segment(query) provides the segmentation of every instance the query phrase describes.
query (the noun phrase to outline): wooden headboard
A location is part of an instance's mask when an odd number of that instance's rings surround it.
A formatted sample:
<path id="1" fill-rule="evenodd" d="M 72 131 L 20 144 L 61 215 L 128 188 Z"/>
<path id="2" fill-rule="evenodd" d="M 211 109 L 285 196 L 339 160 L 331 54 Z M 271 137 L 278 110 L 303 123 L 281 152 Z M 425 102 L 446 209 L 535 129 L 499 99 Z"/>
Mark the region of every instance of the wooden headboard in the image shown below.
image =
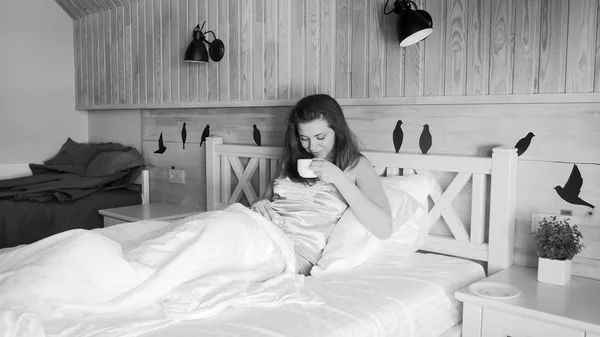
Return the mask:
<path id="1" fill-rule="evenodd" d="M 391 176 L 403 174 L 421 174 L 432 178 L 435 183 L 430 193 L 430 198 L 433 203 L 429 211 L 431 228 L 443 218 L 452 236 L 431 233 L 423 250 L 443 254 L 487 262 L 488 275 L 513 265 L 513 250 L 514 242 L 517 170 L 517 154 L 515 148 L 499 147 L 493 149 L 492 157 L 480 157 L 456 155 L 429 155 L 363 151 L 380 175 Z M 233 203 L 238 202 L 244 197 L 250 203 L 264 192 L 265 188 L 273 177 L 279 164 L 281 148 L 223 144 L 221 137 L 209 137 L 206 142 L 207 202 L 207 210 L 222 209 Z M 453 209 L 453 202 L 469 181 L 471 181 L 470 212 L 470 226 L 466 227 Z M 433 172 L 452 172 L 457 173 L 445 190 L 436 182 Z M 252 182 L 258 170 L 258 181 Z M 258 192 L 254 189 L 253 185 L 258 185 Z M 488 190 L 488 175 L 491 183 Z M 489 204 L 489 215 L 485 212 Z M 238 181 L 234 187 L 232 180 Z"/>

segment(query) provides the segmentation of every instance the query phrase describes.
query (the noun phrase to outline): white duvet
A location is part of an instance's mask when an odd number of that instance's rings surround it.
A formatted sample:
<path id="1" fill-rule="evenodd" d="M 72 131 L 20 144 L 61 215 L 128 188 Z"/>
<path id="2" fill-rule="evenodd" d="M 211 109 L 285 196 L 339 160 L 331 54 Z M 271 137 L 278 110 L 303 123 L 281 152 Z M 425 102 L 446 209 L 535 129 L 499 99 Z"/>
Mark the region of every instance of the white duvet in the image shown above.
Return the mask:
<path id="1" fill-rule="evenodd" d="M 184 320 L 211 317 L 231 306 L 274 306 L 286 303 L 313 305 L 321 303 L 317 298 L 300 294 L 304 276 L 295 274 L 295 257 L 292 243 L 275 225 L 239 204 L 235 204 L 222 211 L 208 212 L 173 223 L 163 222 L 132 223 L 118 226 L 125 229 L 129 226 L 147 226 L 151 230 L 142 235 L 119 238 L 101 231 L 71 230 L 34 243 L 0 251 L 0 336 L 10 337 L 41 336 L 134 336 Z"/>

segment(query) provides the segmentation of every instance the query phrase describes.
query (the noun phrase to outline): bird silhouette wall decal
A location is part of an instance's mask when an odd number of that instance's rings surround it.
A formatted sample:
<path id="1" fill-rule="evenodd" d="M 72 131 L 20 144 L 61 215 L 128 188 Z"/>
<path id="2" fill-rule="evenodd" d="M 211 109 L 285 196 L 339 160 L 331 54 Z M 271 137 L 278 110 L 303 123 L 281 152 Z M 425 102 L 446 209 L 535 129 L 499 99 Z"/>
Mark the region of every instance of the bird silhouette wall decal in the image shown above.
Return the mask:
<path id="1" fill-rule="evenodd" d="M 185 149 L 185 145 L 187 137 L 186 123 L 184 121 L 181 131 L 181 136 L 183 147 L 183 149 Z"/>
<path id="2" fill-rule="evenodd" d="M 557 186 L 554 188 L 559 196 L 565 201 L 571 204 L 577 205 L 581 205 L 593 208 L 595 206 L 581 199 L 579 196 L 583 183 L 583 179 L 579 170 L 576 164 L 574 164 L 570 175 L 567 181 L 564 186 Z"/>
<path id="3" fill-rule="evenodd" d="M 429 127 L 428 123 L 423 126 L 423 129 L 419 139 L 419 146 L 423 154 L 427 154 L 432 145 L 432 137 L 430 133 Z"/>
<path id="4" fill-rule="evenodd" d="M 396 126 L 393 131 L 393 142 L 396 154 L 397 153 L 398 153 L 402 145 L 403 139 L 403 132 L 401 128 L 402 122 L 401 120 L 397 120 Z"/>
<path id="5" fill-rule="evenodd" d="M 210 135 L 210 126 L 208 125 L 207 124 L 203 131 L 201 136 L 200 147 L 205 143 L 207 137 L 208 138 Z"/>
<path id="6" fill-rule="evenodd" d="M 258 146 L 261 146 L 261 135 L 260 131 L 257 127 L 256 124 L 253 124 L 253 138 L 255 142 Z"/>
<path id="7" fill-rule="evenodd" d="M 532 139 L 535 135 L 531 132 L 530 131 L 527 135 L 519 140 L 514 147 L 518 150 L 517 151 L 518 156 L 522 155 L 528 148 L 530 144 Z"/>
<path id="8" fill-rule="evenodd" d="M 158 146 L 159 148 L 153 153 L 162 154 L 166 151 L 167 147 L 164 145 L 163 136 L 162 131 L 158 140 Z"/>

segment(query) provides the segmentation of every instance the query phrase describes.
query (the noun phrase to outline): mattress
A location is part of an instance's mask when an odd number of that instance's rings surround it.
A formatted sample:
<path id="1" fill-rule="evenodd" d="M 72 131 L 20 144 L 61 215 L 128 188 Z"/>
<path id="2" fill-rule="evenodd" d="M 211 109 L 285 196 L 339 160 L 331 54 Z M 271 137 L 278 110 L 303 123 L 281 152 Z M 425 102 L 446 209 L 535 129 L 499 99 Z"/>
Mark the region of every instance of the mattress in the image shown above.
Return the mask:
<path id="1" fill-rule="evenodd" d="M 440 336 L 461 322 L 462 305 L 454 297 L 454 291 L 485 277 L 483 268 L 477 263 L 457 258 L 427 253 L 415 253 L 410 258 L 396 259 L 391 256 L 378 256 L 352 270 L 307 277 L 303 291 L 307 294 L 315 294 L 324 300 L 324 305 L 308 307 L 297 305 L 285 305 L 269 308 L 231 308 L 211 319 L 186 321 L 143 335 L 144 337 L 241 336 L 246 337 L 259 336 L 280 337 L 333 336 L 369 336 Z"/>

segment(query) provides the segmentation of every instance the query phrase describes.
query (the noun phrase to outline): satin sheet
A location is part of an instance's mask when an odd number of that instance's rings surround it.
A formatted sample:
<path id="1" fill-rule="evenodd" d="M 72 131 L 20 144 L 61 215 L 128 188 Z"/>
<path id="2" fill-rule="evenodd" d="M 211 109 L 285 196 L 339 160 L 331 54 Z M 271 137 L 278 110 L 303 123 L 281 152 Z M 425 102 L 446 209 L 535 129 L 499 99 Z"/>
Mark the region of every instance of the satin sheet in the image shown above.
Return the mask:
<path id="1" fill-rule="evenodd" d="M 293 240 L 295 251 L 313 265 L 319 260 L 326 243 L 327 239 L 333 228 L 347 207 L 345 200 L 334 185 L 317 179 L 312 186 L 294 182 L 287 178 L 275 179 L 274 186 L 274 195 L 272 205 L 273 209 L 282 217 L 284 223 L 276 224 Z"/>
<path id="2" fill-rule="evenodd" d="M 308 308 L 293 304 L 287 304 L 276 308 L 230 309 L 208 320 L 184 322 L 143 336 L 148 337 L 208 337 L 217 336 L 240 337 L 341 337 L 416 336 L 420 337 L 439 336 L 461 322 L 462 305 L 454 297 L 455 291 L 485 277 L 483 269 L 479 264 L 458 258 L 432 254 L 415 253 L 407 260 L 394 259 L 389 255 L 378 255 L 353 270 L 307 277 L 301 293 L 314 294 L 326 301 L 324 305 Z"/>

